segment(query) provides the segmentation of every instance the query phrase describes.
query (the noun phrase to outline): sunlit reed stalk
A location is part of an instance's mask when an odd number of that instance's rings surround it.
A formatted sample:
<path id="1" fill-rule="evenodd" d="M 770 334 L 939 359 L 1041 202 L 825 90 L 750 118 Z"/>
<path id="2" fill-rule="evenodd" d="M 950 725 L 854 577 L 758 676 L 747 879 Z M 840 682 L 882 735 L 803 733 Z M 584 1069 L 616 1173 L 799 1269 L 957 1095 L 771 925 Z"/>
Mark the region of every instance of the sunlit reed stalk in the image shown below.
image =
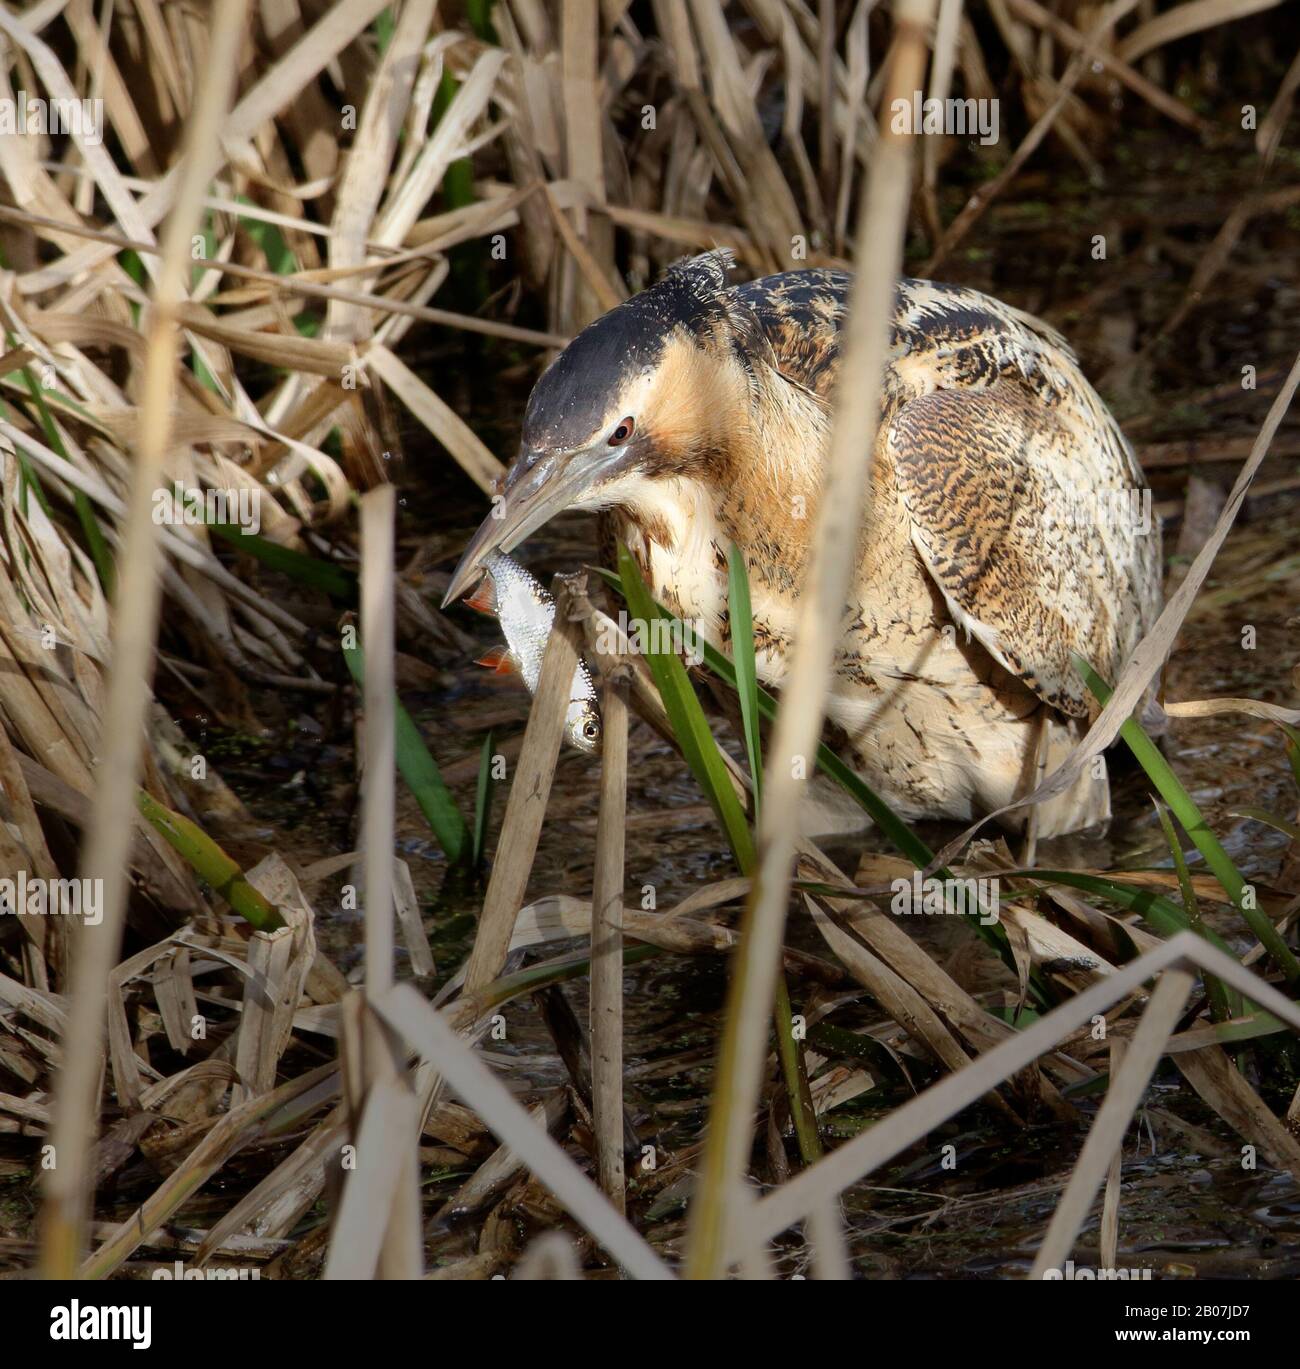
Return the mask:
<path id="1" fill-rule="evenodd" d="M 1043 1278 L 1046 1270 L 1061 1268 L 1083 1223 L 1168 1042 L 1196 980 L 1188 970 L 1173 965 L 1161 974 L 1118 1070 L 1112 1072 L 1106 1098 L 1088 1134 L 1082 1152 L 1058 1203 L 1033 1265 L 1030 1278 Z"/>
<path id="2" fill-rule="evenodd" d="M 812 1252 L 815 1275 L 819 1280 L 849 1280 L 852 1275 L 839 1196 L 835 1195 L 816 1205 L 809 1215 L 808 1230 Z"/>
<path id="3" fill-rule="evenodd" d="M 615 678 L 606 678 L 602 690 L 602 767 L 592 902 L 590 1018 L 593 1108 L 597 1150 L 597 1168 L 601 1188 L 620 1212 L 625 1210 L 623 1139 L 623 950 L 622 913 L 626 803 L 628 714 L 626 686 Z"/>
<path id="4" fill-rule="evenodd" d="M 55 1159 L 49 1172 L 41 1224 L 41 1270 L 46 1277 L 69 1278 L 74 1274 L 84 1250 L 93 1183 L 89 1160 L 97 1128 L 104 1016 L 108 980 L 118 956 L 129 888 L 129 853 L 137 810 L 134 799 L 148 705 L 161 590 L 158 537 L 150 512 L 168 449 L 178 358 L 178 315 L 191 262 L 190 242 L 201 221 L 203 197 L 220 164 L 220 135 L 244 34 L 247 0 L 217 0 L 212 13 L 211 43 L 186 131 L 177 198 L 164 232 L 161 261 L 149 316 L 139 434 L 125 524 L 121 571 L 117 583 L 112 674 L 102 728 L 103 750 L 97 770 L 95 804 L 81 864 L 82 878 L 103 880 L 102 922 L 78 937 L 71 971 L 62 1067 L 56 1085 L 51 1137 Z"/>
<path id="5" fill-rule="evenodd" d="M 394 878 L 396 738 L 395 717 L 395 608 L 393 584 L 396 496 L 394 486 L 382 483 L 361 498 L 361 631 L 365 654 L 364 687 L 365 751 L 362 790 L 362 851 L 365 897 L 365 989 L 368 1008 L 386 998 L 394 983 Z M 362 1014 L 362 1077 L 367 1096 L 356 1139 L 359 1164 L 391 1169 L 391 1190 L 376 1263 L 380 1278 L 413 1278 L 422 1272 L 418 1145 L 419 1109 L 403 1064 L 404 1052 L 369 1010 Z M 348 1226 L 341 1211 L 332 1246 L 349 1241 Z M 354 1173 L 344 1198 L 353 1198 L 357 1185 Z"/>
<path id="6" fill-rule="evenodd" d="M 813 551 L 803 588 L 791 666 L 778 712 L 766 770 L 767 786 L 759 832 L 759 865 L 743 922 L 743 935 L 731 977 L 708 1131 L 690 1219 L 687 1273 L 696 1278 L 719 1278 L 739 1251 L 729 1250 L 761 1080 L 766 1020 L 775 991 L 802 796 L 809 759 L 816 753 L 829 685 L 832 657 L 856 557 L 866 491 L 878 418 L 879 396 L 911 188 L 912 138 L 893 133 L 886 117 L 860 211 L 855 259 L 860 265 L 851 298 L 833 434 L 811 544 Z M 895 7 L 896 31 L 883 110 L 922 87 L 934 0 L 901 0 Z"/>
<path id="7" fill-rule="evenodd" d="M 522 904 L 548 802 L 562 738 L 571 682 L 578 658 L 575 626 L 568 620 L 569 590 L 560 576 L 552 584 L 556 603 L 553 626 L 543 657 L 542 666 L 502 824 L 476 937 L 466 968 L 465 993 L 472 994 L 498 975 L 505 961 L 518 910 Z"/>
<path id="8" fill-rule="evenodd" d="M 361 635 L 364 652 L 364 769 L 361 788 L 362 846 L 365 911 L 365 981 L 367 994 L 373 1001 L 383 996 L 392 985 L 394 946 L 393 862 L 395 823 L 393 782 L 395 767 L 394 689 L 395 616 L 391 581 L 394 552 L 395 489 L 382 483 L 361 498 Z"/>

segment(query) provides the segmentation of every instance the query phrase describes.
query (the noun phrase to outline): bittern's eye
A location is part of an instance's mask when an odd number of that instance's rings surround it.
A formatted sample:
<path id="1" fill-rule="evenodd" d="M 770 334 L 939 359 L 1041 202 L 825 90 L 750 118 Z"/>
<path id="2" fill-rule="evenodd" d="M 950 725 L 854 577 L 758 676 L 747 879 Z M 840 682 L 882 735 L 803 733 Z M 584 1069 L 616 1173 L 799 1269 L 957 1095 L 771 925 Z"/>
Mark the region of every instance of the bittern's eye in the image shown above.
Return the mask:
<path id="1" fill-rule="evenodd" d="M 629 416 L 623 419 L 613 432 L 608 440 L 608 444 L 612 446 L 622 445 L 631 438 L 635 426 L 633 417 Z"/>

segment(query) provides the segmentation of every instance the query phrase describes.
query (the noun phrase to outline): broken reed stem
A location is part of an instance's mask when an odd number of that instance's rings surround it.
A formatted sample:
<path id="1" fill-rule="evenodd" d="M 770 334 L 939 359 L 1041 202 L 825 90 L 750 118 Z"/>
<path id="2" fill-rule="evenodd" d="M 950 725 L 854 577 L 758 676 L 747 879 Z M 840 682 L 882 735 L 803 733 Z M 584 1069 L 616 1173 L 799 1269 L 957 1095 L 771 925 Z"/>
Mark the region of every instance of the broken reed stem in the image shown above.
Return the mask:
<path id="1" fill-rule="evenodd" d="M 1194 986 L 1194 977 L 1188 970 L 1174 966 L 1163 971 L 1140 1020 L 1122 1064 L 1111 1076 L 1106 1098 L 1093 1123 L 1066 1188 L 1059 1201 L 1029 1276 L 1042 1280 L 1047 1270 L 1061 1268 L 1091 1207 L 1092 1203 L 1154 1072 L 1163 1051 Z"/>
<path id="2" fill-rule="evenodd" d="M 128 869 L 137 810 L 134 800 L 147 715 L 161 591 L 158 536 L 152 517 L 154 491 L 159 488 L 168 448 L 178 360 L 178 313 L 185 296 L 191 239 L 201 223 L 203 197 L 220 164 L 220 133 L 244 32 L 246 0 L 217 0 L 213 12 L 210 49 L 187 126 L 176 202 L 164 232 L 161 261 L 149 315 L 139 434 L 124 530 L 122 559 L 115 600 L 113 662 L 101 737 L 104 749 L 97 768 L 95 803 L 81 863 L 82 878 L 103 880 L 102 919 L 96 928 L 83 928 L 75 946 L 68 996 L 69 1014 L 51 1132 L 55 1166 L 49 1171 L 41 1222 L 40 1266 L 45 1277 L 70 1279 L 76 1273 L 85 1245 L 93 1185 L 91 1151 L 96 1136 L 107 986 L 118 955 L 129 890 Z"/>
<path id="3" fill-rule="evenodd" d="M 213 1177 L 226 1161 L 249 1141 L 250 1128 L 258 1128 L 262 1137 L 301 1122 L 320 1104 L 331 1102 L 337 1090 L 336 1065 L 331 1061 L 279 1086 L 273 1093 L 255 1096 L 221 1115 L 165 1181 L 117 1225 L 77 1272 L 78 1279 L 99 1280 L 111 1275 Z"/>
<path id="4" fill-rule="evenodd" d="M 602 763 L 592 902 L 590 1019 L 593 1105 L 599 1185 L 620 1213 L 625 1211 L 625 1179 L 623 1145 L 623 904 L 628 718 L 626 684 L 615 677 L 607 677 L 602 688 Z"/>
<path id="5" fill-rule="evenodd" d="M 836 399 L 836 415 L 805 581 L 790 673 L 777 714 L 759 832 L 759 865 L 745 910 L 742 937 L 732 972 L 708 1130 L 689 1226 L 688 1273 L 694 1278 L 717 1278 L 726 1274 L 762 1069 L 766 1019 L 776 987 L 802 794 L 808 758 L 815 755 L 829 684 L 829 671 L 858 548 L 871 465 L 862 455 L 873 450 L 892 305 L 902 258 L 902 243 L 911 191 L 912 139 L 892 132 L 887 114 L 893 98 L 908 98 L 923 85 L 928 33 L 935 0 L 902 0 L 895 6 L 896 32 L 878 145 L 860 211 L 855 257 L 861 268 L 853 288 Z"/>

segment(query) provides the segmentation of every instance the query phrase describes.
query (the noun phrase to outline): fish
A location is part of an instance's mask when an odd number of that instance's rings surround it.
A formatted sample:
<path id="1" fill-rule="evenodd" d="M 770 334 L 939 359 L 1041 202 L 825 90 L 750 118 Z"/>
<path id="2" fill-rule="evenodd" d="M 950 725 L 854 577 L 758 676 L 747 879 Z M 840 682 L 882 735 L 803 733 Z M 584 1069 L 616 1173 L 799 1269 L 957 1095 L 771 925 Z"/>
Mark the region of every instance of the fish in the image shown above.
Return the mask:
<path id="1" fill-rule="evenodd" d="M 496 551 L 484 560 L 485 577 L 466 603 L 477 611 L 497 617 L 506 640 L 504 645 L 492 648 L 475 662 L 501 674 L 519 673 L 531 694 L 537 693 L 542 661 L 555 613 L 555 601 L 538 580 L 513 558 Z M 579 751 L 593 755 L 600 753 L 602 726 L 593 678 L 586 662 L 579 658 L 572 680 L 564 731 L 565 739 Z"/>

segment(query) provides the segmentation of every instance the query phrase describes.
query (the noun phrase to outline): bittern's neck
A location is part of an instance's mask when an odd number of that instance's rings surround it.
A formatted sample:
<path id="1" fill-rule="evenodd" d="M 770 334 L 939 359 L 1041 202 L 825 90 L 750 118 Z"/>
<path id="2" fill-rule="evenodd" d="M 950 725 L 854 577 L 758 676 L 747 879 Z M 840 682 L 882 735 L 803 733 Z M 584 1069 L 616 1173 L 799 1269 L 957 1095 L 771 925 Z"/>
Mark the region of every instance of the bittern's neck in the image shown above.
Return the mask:
<path id="1" fill-rule="evenodd" d="M 730 538 L 746 552 L 752 571 L 774 586 L 791 583 L 801 570 L 807 550 L 829 432 L 829 418 L 823 402 L 764 363 L 752 376 L 740 372 L 740 383 L 727 412 L 734 416 L 724 441 L 719 441 L 720 457 L 716 476 L 708 482 L 714 492 L 718 518 Z"/>
<path id="2" fill-rule="evenodd" d="M 788 592 L 799 580 L 806 559 L 829 426 L 824 404 L 765 365 L 754 373 L 729 358 L 692 377 L 692 384 L 673 391 L 683 399 L 674 410 L 673 430 L 660 449 L 665 459 L 654 474 L 640 480 L 624 506 L 642 534 L 681 566 L 685 561 L 708 563 L 707 574 L 726 576 L 726 543 L 733 542 L 744 551 L 752 579 L 776 593 Z"/>

